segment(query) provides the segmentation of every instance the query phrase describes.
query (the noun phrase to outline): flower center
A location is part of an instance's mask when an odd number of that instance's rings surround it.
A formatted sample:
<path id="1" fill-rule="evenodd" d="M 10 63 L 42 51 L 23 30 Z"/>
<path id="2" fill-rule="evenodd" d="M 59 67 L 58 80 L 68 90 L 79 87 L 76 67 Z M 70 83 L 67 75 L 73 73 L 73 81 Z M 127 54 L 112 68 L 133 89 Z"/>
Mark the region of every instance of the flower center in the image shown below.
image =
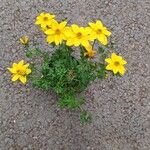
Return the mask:
<path id="1" fill-rule="evenodd" d="M 82 36 L 82 33 L 78 32 L 80 33 L 77 33 L 77 38 L 79 38 L 79 40 Z"/>
<path id="2" fill-rule="evenodd" d="M 115 61 L 114 64 L 115 66 L 119 66 L 121 64 L 117 61 Z"/>
<path id="3" fill-rule="evenodd" d="M 99 34 L 103 31 L 100 29 L 99 29 L 97 30 L 97 34 Z"/>
<path id="4" fill-rule="evenodd" d="M 43 19 L 44 21 L 48 21 L 48 17 L 44 17 Z"/>
<path id="5" fill-rule="evenodd" d="M 56 29 L 55 34 L 60 35 L 61 33 L 62 32 L 58 29 Z"/>
<path id="6" fill-rule="evenodd" d="M 22 76 L 24 76 L 26 73 L 26 71 L 22 69 L 23 70 L 19 69 L 17 70 L 17 74 L 18 74 Z"/>

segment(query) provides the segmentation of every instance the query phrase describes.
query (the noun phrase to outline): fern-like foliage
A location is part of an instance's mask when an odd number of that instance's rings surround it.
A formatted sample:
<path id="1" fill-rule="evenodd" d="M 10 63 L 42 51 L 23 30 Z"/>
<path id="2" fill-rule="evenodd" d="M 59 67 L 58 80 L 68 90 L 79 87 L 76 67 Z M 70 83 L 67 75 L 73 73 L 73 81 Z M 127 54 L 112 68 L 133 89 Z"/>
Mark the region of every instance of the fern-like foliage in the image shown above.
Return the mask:
<path id="1" fill-rule="evenodd" d="M 75 58 L 72 54 L 73 48 L 69 47 L 64 44 L 62 44 L 57 48 L 51 56 L 47 53 L 43 52 L 39 49 L 29 49 L 26 55 L 30 58 L 37 56 L 42 56 L 43 60 L 42 64 L 35 68 L 35 64 L 33 64 L 33 69 L 31 70 L 34 70 L 31 76 L 32 80 L 31 80 L 34 86 L 39 88 L 48 90 L 48 89 L 52 90 L 58 94 L 59 96 L 58 105 L 62 108 L 68 108 L 70 109 L 81 108 L 81 106 L 84 102 L 83 98 L 77 98 L 77 95 L 81 92 L 87 87 L 90 82 L 96 79 L 96 77 L 103 78 L 105 77 L 105 65 L 101 64 L 97 64 L 90 61 L 85 57 L 83 55 L 84 49 L 85 48 L 81 47 L 81 55 L 80 59 Z M 85 122 L 90 120 L 90 115 L 89 117 L 87 113 L 81 111 L 80 118 L 81 122 Z"/>

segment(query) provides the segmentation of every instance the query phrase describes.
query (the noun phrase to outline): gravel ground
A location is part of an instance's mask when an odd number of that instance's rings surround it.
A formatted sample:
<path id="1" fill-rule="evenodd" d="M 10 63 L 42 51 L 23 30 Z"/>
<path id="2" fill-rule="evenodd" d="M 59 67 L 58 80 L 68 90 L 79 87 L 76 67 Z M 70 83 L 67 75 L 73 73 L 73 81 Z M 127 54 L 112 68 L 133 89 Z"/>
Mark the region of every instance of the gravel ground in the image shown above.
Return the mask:
<path id="1" fill-rule="evenodd" d="M 60 0 L 0 0 L 0 87 L 0 150 L 150 150 L 150 1 L 148 0 Z M 14 61 L 18 61 L 22 59 L 28 60 L 25 55 L 22 45 L 19 44 L 19 39 L 23 34 L 28 35 L 31 41 L 39 41 L 41 47 L 50 51 L 50 49 L 43 39 L 43 35 L 38 30 L 34 23 L 35 17 L 42 11 L 52 12 L 57 15 L 58 19 L 69 18 L 71 23 L 76 23 L 80 25 L 85 25 L 90 21 L 97 18 L 101 19 L 112 32 L 114 39 L 118 46 L 116 51 L 122 55 L 128 62 L 126 75 L 121 78 L 110 76 L 104 81 L 96 81 L 91 84 L 83 94 L 87 100 L 86 109 L 92 114 L 93 118 L 92 123 L 85 125 L 81 125 L 78 118 L 78 112 L 59 109 L 56 104 L 56 96 L 51 92 L 47 92 L 32 88 L 30 84 L 23 86 L 17 82 L 12 84 L 10 80 L 10 75 L 6 69 Z"/>

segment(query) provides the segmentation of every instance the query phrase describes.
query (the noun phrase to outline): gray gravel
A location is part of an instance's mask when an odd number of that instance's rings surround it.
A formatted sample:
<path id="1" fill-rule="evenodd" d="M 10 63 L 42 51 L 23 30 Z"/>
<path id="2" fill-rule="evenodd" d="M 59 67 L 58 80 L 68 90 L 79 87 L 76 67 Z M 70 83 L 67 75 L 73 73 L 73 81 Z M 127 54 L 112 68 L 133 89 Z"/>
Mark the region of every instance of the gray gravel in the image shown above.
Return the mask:
<path id="1" fill-rule="evenodd" d="M 148 0 L 0 0 L 0 87 L 0 150 L 150 150 L 150 1 Z M 90 21 L 97 18 L 102 20 L 113 33 L 113 38 L 119 47 L 115 50 L 122 55 L 128 62 L 126 75 L 122 78 L 111 76 L 106 80 L 93 82 L 83 94 L 87 100 L 86 109 L 92 114 L 93 118 L 92 123 L 85 125 L 81 125 L 78 118 L 78 112 L 59 109 L 56 104 L 56 96 L 51 92 L 47 92 L 32 88 L 30 84 L 23 86 L 17 82 L 12 84 L 10 81 L 10 75 L 6 69 L 14 61 L 18 61 L 22 59 L 28 60 L 25 55 L 22 45 L 19 44 L 19 39 L 23 34 L 28 35 L 31 41 L 36 41 L 41 42 L 40 46 L 44 49 L 51 51 L 45 42 L 42 34 L 34 24 L 35 17 L 42 11 L 53 12 L 59 20 L 66 18 L 70 19 L 70 23 L 76 23 L 80 25 L 85 25 Z"/>

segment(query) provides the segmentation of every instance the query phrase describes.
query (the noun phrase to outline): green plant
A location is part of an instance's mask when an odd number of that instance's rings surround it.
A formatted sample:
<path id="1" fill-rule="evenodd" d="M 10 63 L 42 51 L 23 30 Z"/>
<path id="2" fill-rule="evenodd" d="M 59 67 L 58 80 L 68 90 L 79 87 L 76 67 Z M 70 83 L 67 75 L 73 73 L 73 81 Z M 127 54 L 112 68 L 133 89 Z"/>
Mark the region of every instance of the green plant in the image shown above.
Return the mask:
<path id="1" fill-rule="evenodd" d="M 84 98 L 82 97 L 78 97 L 77 95 L 86 89 L 89 83 L 94 80 L 96 79 L 96 77 L 104 78 L 105 76 L 104 71 L 105 73 L 105 67 L 94 62 L 89 61 L 86 57 L 84 57 L 82 52 L 81 53 L 82 55 L 80 59 L 75 58 L 72 54 L 73 50 L 72 48 L 65 45 L 66 44 L 62 44 L 58 47 L 56 47 L 56 49 L 53 53 L 51 57 L 49 53 L 44 52 L 37 48 L 28 48 L 26 55 L 29 58 L 33 58 L 41 56 L 42 57 L 42 61 L 41 65 L 36 66 L 36 64 L 32 64 L 32 73 L 30 76 L 31 81 L 34 86 L 43 89 L 48 90 L 48 89 L 52 90 L 58 94 L 59 96 L 58 105 L 62 108 L 77 109 L 75 108 L 81 109 L 81 105 L 84 104 Z M 81 51 L 84 51 L 84 47 L 81 47 Z M 82 117 L 83 119 L 83 111 L 81 111 L 82 115 L 81 119 Z"/>
<path id="2" fill-rule="evenodd" d="M 22 36 L 19 41 L 25 46 L 26 52 L 26 56 L 32 60 L 29 68 L 29 64 L 25 64 L 22 59 L 18 64 L 14 63 L 11 68 L 7 69 L 13 74 L 12 81 L 20 80 L 24 85 L 27 81 L 27 77 L 28 75 L 34 87 L 40 88 L 46 90 L 51 90 L 55 92 L 59 97 L 58 102 L 58 106 L 62 108 L 75 109 L 80 110 L 80 119 L 81 123 L 86 123 L 91 121 L 91 115 L 81 106 L 85 103 L 85 99 L 79 94 L 84 91 L 88 87 L 89 83 L 97 78 L 102 79 L 107 78 L 107 70 L 112 71 L 116 75 L 123 75 L 125 72 L 125 68 L 124 66 L 127 62 L 120 56 L 112 53 L 110 58 L 106 58 L 110 49 L 114 49 L 115 45 L 113 42 L 108 43 L 107 37 L 111 36 L 111 32 L 104 26 L 100 20 L 98 20 L 94 23 L 90 22 L 88 27 L 80 27 L 75 24 L 68 26 L 66 21 L 59 22 L 55 19 L 55 15 L 47 13 L 41 13 L 36 19 L 35 24 L 39 25 L 41 30 L 46 34 L 47 38 L 47 42 L 53 47 L 53 51 L 52 56 L 49 52 L 45 52 L 45 51 L 38 48 L 36 44 L 31 48 L 29 44 L 29 40 L 27 36 Z M 97 41 L 101 43 L 96 51 L 99 53 L 99 62 L 95 62 L 90 60 L 96 55 L 95 44 Z M 78 49 L 81 57 L 77 58 L 72 54 L 74 50 Z M 37 58 L 43 62 L 37 64 L 36 61 Z"/>

